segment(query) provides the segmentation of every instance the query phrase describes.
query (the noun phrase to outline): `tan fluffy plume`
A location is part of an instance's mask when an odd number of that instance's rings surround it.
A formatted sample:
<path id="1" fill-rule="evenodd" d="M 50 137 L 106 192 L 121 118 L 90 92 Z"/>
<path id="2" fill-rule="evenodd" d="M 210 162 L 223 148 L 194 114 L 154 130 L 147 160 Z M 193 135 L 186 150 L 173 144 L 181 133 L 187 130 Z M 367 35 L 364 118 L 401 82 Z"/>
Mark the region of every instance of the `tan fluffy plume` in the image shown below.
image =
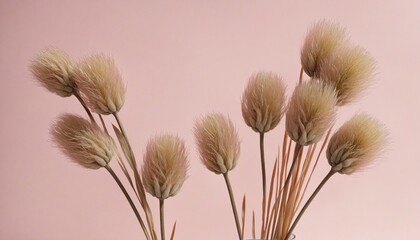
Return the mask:
<path id="1" fill-rule="evenodd" d="M 370 79 L 374 71 L 374 61 L 366 50 L 360 47 L 346 47 L 337 50 L 335 54 L 326 60 L 323 65 L 320 72 L 320 80 L 332 85 L 335 87 L 337 94 L 337 104 L 340 106 L 350 102 L 356 98 L 367 86 Z"/>
<path id="2" fill-rule="evenodd" d="M 330 22 L 324 20 L 316 23 L 308 32 L 304 41 L 301 51 L 301 64 L 303 69 L 308 76 L 313 77 L 319 77 L 321 66 L 326 59 L 333 55 L 334 51 L 342 46 L 346 41 L 346 33 L 344 29 L 337 24 Z"/>
<path id="3" fill-rule="evenodd" d="M 291 98 L 286 115 L 286 131 L 291 139 L 303 146 L 315 143 L 322 137 L 325 132 L 331 125 L 335 116 L 336 94 L 333 88 L 330 86 L 317 81 L 306 81 L 296 87 Z"/>
<path id="4" fill-rule="evenodd" d="M 156 198 L 163 199 L 173 196 L 179 192 L 187 176 L 188 163 L 186 150 L 184 142 L 179 137 L 167 134 L 159 135 L 149 140 L 144 157 L 144 163 L 142 169 L 142 175 L 143 181 L 146 191 Z"/>
<path id="5" fill-rule="evenodd" d="M 242 97 L 242 115 L 247 125 L 257 132 L 262 133 L 267 132 L 275 128 L 278 124 L 283 116 L 285 109 L 285 86 L 280 76 L 269 72 L 259 72 L 251 77 L 245 90 Z"/>
<path id="6" fill-rule="evenodd" d="M 240 151 L 240 144 L 237 133 L 231 120 L 227 117 L 219 113 L 214 113 L 206 116 L 196 122 L 194 131 L 197 145 L 202 162 L 207 168 L 209 170 L 217 174 L 224 174 L 231 170 L 236 166 Z"/>
<path id="7" fill-rule="evenodd" d="M 78 65 L 78 70 L 76 71 L 75 78 L 76 83 L 82 93 L 85 100 L 90 109 L 95 112 L 101 114 L 113 114 L 118 112 L 123 106 L 125 98 L 125 88 L 122 82 L 122 78 L 112 58 L 109 57 L 102 54 L 95 54 L 83 59 Z"/>
<path id="8" fill-rule="evenodd" d="M 331 138 L 326 152 L 328 161 L 334 171 L 346 174 L 351 174 L 361 170 L 370 164 L 377 155 L 382 152 L 386 142 L 387 132 L 384 128 L 378 121 L 366 114 L 357 114 L 352 118 L 341 126 Z"/>
<path id="9" fill-rule="evenodd" d="M 44 87 L 49 91 L 58 95 L 62 97 L 68 97 L 72 95 L 76 90 L 76 85 L 74 81 L 74 71 L 75 69 L 74 64 L 70 57 L 64 52 L 58 49 L 53 48 L 49 48 L 39 54 L 37 58 L 33 60 L 30 66 L 31 71 L 40 84 Z"/>
<path id="10" fill-rule="evenodd" d="M 113 156 L 115 152 L 115 146 L 111 137 L 105 133 L 96 125 L 95 125 L 81 117 L 70 114 L 62 114 L 51 128 L 50 132 L 55 143 L 62 152 L 72 160 L 82 166 L 87 168 L 96 169 L 106 166 Z"/>

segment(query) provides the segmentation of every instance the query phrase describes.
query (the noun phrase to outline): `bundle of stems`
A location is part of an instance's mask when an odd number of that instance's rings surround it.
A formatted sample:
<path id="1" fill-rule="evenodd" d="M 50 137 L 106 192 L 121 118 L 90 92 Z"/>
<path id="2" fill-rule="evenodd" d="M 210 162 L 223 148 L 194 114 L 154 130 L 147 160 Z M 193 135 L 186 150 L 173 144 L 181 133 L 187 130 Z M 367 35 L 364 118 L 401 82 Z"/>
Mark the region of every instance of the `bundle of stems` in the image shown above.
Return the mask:
<path id="1" fill-rule="evenodd" d="M 277 74 L 261 72 L 251 77 L 242 97 L 242 112 L 246 124 L 259 134 L 262 183 L 262 193 L 261 228 L 259 239 L 280 240 L 288 240 L 294 238 L 293 231 L 310 204 L 329 179 L 336 173 L 347 174 L 352 174 L 364 169 L 382 150 L 385 144 L 387 133 L 380 123 L 365 114 L 357 114 L 336 131 L 331 139 L 332 130 L 337 108 L 353 101 L 366 87 L 373 74 L 374 66 L 373 60 L 363 48 L 351 46 L 344 30 L 337 24 L 325 21 L 319 21 L 311 28 L 306 37 L 301 52 L 301 69 L 298 83 L 286 107 L 284 107 L 284 89 L 283 84 L 278 82 L 282 80 Z M 264 144 L 264 133 L 274 128 L 278 123 L 285 108 L 286 114 L 285 129 L 282 146 L 275 161 L 271 174 L 267 198 Z M 314 172 L 324 151 L 331 167 L 329 171 L 307 199 L 305 197 Z M 252 238 L 256 239 L 255 215 L 253 215 Z M 305 72 L 309 80 L 303 80 Z"/>
<path id="2" fill-rule="evenodd" d="M 153 219 L 153 215 L 146 195 L 146 191 L 159 200 L 160 224 L 160 239 L 165 240 L 164 217 L 164 200 L 176 194 L 185 180 L 188 166 L 187 155 L 183 141 L 179 137 L 168 134 L 158 135 L 150 140 L 144 155 L 144 163 L 142 169 L 140 169 L 119 114 L 125 100 L 125 88 L 122 83 L 121 76 L 112 59 L 102 54 L 95 54 L 76 63 L 65 53 L 57 49 L 47 49 L 34 60 L 31 66 L 32 72 L 41 85 L 51 92 L 63 97 L 75 96 L 86 112 L 90 121 L 72 114 L 62 114 L 51 128 L 52 139 L 59 149 L 73 161 L 86 168 L 94 169 L 105 168 L 110 174 L 120 188 L 130 205 L 140 225 L 142 232 L 147 240 L 158 240 Z M 141 208 L 136 205 L 127 189 L 109 163 L 113 157 L 115 158 Z M 115 137 L 111 136 L 105 121 L 106 115 L 112 115 L 114 121 L 112 125 Z M 177 223 L 173 223 L 170 239 L 174 238 Z M 114 138 L 119 142 L 120 148 L 116 147 Z M 96 119 L 94 113 L 98 114 Z"/>
<path id="3" fill-rule="evenodd" d="M 364 169 L 384 148 L 387 133 L 379 122 L 365 114 L 357 114 L 332 133 L 337 108 L 353 101 L 365 89 L 373 75 L 374 61 L 364 48 L 351 45 L 344 29 L 334 23 L 320 20 L 308 32 L 301 50 L 301 69 L 298 82 L 290 98 L 286 101 L 286 88 L 281 77 L 273 72 L 259 72 L 251 76 L 243 94 L 241 108 L 244 121 L 259 137 L 262 191 L 259 239 L 272 240 L 289 240 L 293 238 L 293 231 L 308 207 L 333 174 L 352 174 Z M 187 176 L 188 162 L 184 141 L 174 134 L 159 134 L 149 140 L 144 153 L 142 168 L 138 163 L 119 114 L 125 99 L 125 90 L 120 73 L 111 58 L 101 54 L 95 54 L 76 63 L 65 53 L 56 49 L 48 49 L 35 59 L 31 66 L 32 72 L 40 84 L 48 90 L 62 97 L 75 96 L 86 112 L 89 120 L 70 114 L 61 115 L 51 128 L 51 134 L 57 147 L 72 160 L 85 168 L 93 169 L 106 168 L 121 189 L 136 216 L 146 240 L 159 240 L 146 192 L 159 200 L 160 239 L 165 240 L 164 202 L 178 193 Z M 211 172 L 223 176 L 228 193 L 239 240 L 245 240 L 246 196 L 242 201 L 242 217 L 238 212 L 229 173 L 238 163 L 240 148 L 238 134 L 230 118 L 220 113 L 211 113 L 196 121 L 194 131 L 198 151 L 203 165 Z M 267 180 L 264 136 L 278 125 L 285 115 L 285 130 L 279 150 L 270 175 Z M 314 172 L 324 152 L 331 168 L 309 197 L 305 197 Z M 114 157 L 117 161 L 138 203 L 134 202 L 124 185 L 109 163 Z M 255 213 L 252 213 L 252 238 L 257 239 Z M 107 115 L 112 115 L 113 138 L 105 121 Z M 175 237 L 176 221 L 172 228 L 170 239 Z M 117 140 L 120 147 L 116 147 Z"/>

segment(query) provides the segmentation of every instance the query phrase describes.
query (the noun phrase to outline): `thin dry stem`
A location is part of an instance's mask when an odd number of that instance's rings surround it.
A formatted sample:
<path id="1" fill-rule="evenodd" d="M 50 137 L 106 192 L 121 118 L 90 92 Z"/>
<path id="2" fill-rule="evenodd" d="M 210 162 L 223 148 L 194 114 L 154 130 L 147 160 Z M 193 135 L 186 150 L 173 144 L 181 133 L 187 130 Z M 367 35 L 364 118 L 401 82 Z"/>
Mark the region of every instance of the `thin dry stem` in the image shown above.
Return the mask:
<path id="1" fill-rule="evenodd" d="M 256 230 L 255 225 L 255 213 L 253 210 L 252 219 L 252 235 L 253 239 L 256 239 L 255 228 Z"/>
<path id="2" fill-rule="evenodd" d="M 126 159 L 131 162 L 131 166 L 134 174 L 137 191 L 138 191 L 140 199 L 140 203 L 145 213 L 148 226 L 152 236 L 152 239 L 155 240 L 157 239 L 157 236 L 154 227 L 152 212 L 150 209 L 146 196 L 144 186 L 138 171 L 136 162 L 135 157 L 130 144 L 128 140 L 127 135 L 125 131 L 122 123 L 119 117 L 119 115 L 116 111 L 113 115 L 118 124 L 120 130 L 127 144 L 128 149 L 130 153 L 129 152 L 129 157 L 130 155 L 132 159 Z"/>
<path id="3" fill-rule="evenodd" d="M 106 165 L 105 167 L 117 183 L 120 188 L 127 199 L 138 220 L 145 235 L 148 240 L 150 239 L 149 234 L 139 213 L 136 207 L 128 193 L 118 177 L 109 165 Z"/>
<path id="4" fill-rule="evenodd" d="M 244 237 L 245 224 L 246 212 L 246 197 L 244 193 L 242 204 L 242 230 L 241 234 L 243 240 Z"/>
<path id="5" fill-rule="evenodd" d="M 170 240 L 173 240 L 175 235 L 176 227 L 176 222 L 175 222 L 172 229 Z"/>
<path id="6" fill-rule="evenodd" d="M 86 104 L 80 95 L 78 91 L 74 91 L 73 95 L 76 97 L 81 104 L 84 109 L 88 115 L 92 123 L 96 124 L 96 122 L 91 112 L 87 106 L 86 105 Z"/>
<path id="7" fill-rule="evenodd" d="M 159 199 L 160 221 L 161 238 L 161 240 L 165 240 L 165 235 L 164 218 L 164 199 Z"/>
<path id="8" fill-rule="evenodd" d="M 315 170 L 319 161 L 321 154 L 326 146 L 332 131 L 333 127 L 334 126 L 331 126 L 325 138 L 320 150 L 319 151 L 315 162 L 313 166 L 310 174 L 306 182 L 305 187 L 297 205 L 295 211 L 295 215 L 299 207 L 307 190 L 307 188 Z"/>
<path id="9" fill-rule="evenodd" d="M 263 239 L 265 238 L 264 233 L 265 223 L 264 223 L 266 212 L 266 169 L 265 165 L 264 146 L 264 134 L 263 132 L 259 134 L 260 138 L 260 152 L 261 162 L 262 182 L 262 188 L 263 192 L 262 203 L 262 215 L 261 234 L 261 239 Z"/>
<path id="10" fill-rule="evenodd" d="M 242 230 L 241 229 L 238 215 L 235 201 L 233 192 L 229 178 L 228 173 L 223 173 L 223 174 L 228 191 L 232 208 L 233 213 L 238 234 L 239 240 L 242 240 L 242 236 L 241 234 Z"/>
<path id="11" fill-rule="evenodd" d="M 325 184 L 336 172 L 331 169 L 331 170 L 325 177 L 318 186 L 310 197 L 305 204 L 294 221 L 292 225 L 288 231 L 285 239 L 288 239 L 292 233 L 297 224 L 308 207 L 313 200 Z"/>
<path id="12" fill-rule="evenodd" d="M 106 133 L 109 135 L 109 133 L 103 118 L 101 114 L 98 114 L 99 117 L 102 125 L 103 129 L 105 132 Z"/>

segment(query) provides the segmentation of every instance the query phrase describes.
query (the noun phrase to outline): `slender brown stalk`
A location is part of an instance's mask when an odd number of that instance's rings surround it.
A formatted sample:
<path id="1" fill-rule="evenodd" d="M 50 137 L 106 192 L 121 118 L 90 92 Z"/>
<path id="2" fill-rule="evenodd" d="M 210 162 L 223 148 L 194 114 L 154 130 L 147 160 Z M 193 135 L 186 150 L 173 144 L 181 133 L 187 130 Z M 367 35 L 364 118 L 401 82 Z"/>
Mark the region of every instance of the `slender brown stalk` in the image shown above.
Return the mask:
<path id="1" fill-rule="evenodd" d="M 113 115 L 120 129 L 121 133 L 126 141 L 129 153 L 132 159 L 126 159 L 131 162 L 131 165 L 133 169 L 136 185 L 140 198 L 140 203 L 145 213 L 148 225 L 151 232 L 152 238 L 154 240 L 158 238 L 154 229 L 154 225 L 153 220 L 152 213 L 146 198 L 144 186 L 138 171 L 136 162 L 135 157 L 128 139 L 125 130 L 117 112 L 113 114 Z"/>
<path id="2" fill-rule="evenodd" d="M 327 143 L 329 139 L 333 127 L 332 125 L 326 135 L 322 145 L 319 151 L 315 162 L 313 166 L 310 174 L 306 182 L 306 184 L 299 200 L 299 202 L 296 207 L 295 212 L 296 213 L 298 208 L 300 205 L 305 194 L 310 181 L 316 168 L 320 158 L 321 154 L 326 146 Z"/>
<path id="3" fill-rule="evenodd" d="M 266 205 L 266 170 L 265 163 L 264 144 L 264 133 L 262 132 L 259 134 L 260 138 L 260 152 L 261 162 L 262 182 L 263 197 L 262 200 L 262 217 L 261 234 L 261 238 L 264 239 L 265 238 L 264 233 L 265 225 Z"/>
<path id="4" fill-rule="evenodd" d="M 282 195 L 282 199 L 280 203 L 280 210 L 277 223 L 274 237 L 276 238 L 280 237 L 279 235 L 281 234 L 284 229 L 281 227 L 285 225 L 284 224 L 286 211 L 286 206 L 289 189 L 289 185 L 291 177 L 295 169 L 296 164 L 299 156 L 300 151 L 303 147 L 297 143 L 296 143 L 292 162 L 282 189 L 281 191 L 280 191 Z"/>
<path id="5" fill-rule="evenodd" d="M 133 152 L 131 146 L 131 144 L 129 144 L 129 141 L 125 130 L 121 120 L 120 119 L 118 113 L 115 113 L 113 114 L 115 119 L 116 120 L 119 127 L 121 131 L 121 132 L 128 144 L 129 150 L 132 153 Z M 134 156 L 134 154 L 131 155 Z"/>
<path id="6" fill-rule="evenodd" d="M 288 239 L 292 233 L 297 224 L 308 207 L 313 200 L 325 184 L 336 172 L 331 169 L 330 171 L 324 178 L 312 194 L 303 207 L 294 221 L 287 234 L 285 239 Z"/>
<path id="7" fill-rule="evenodd" d="M 107 129 L 106 125 L 103 118 L 101 114 L 98 114 L 99 117 L 103 128 L 106 134 L 107 133 L 109 136 L 109 133 Z"/>
<path id="8" fill-rule="evenodd" d="M 147 240 L 151 240 L 150 239 L 148 232 L 140 215 L 136 207 L 128 193 L 118 177 L 109 165 L 106 165 L 105 167 L 117 183 L 120 188 L 128 201 L 138 220 L 145 235 Z"/>
<path id="9" fill-rule="evenodd" d="M 228 174 L 229 173 L 225 173 L 223 174 L 226 184 L 228 190 L 231 203 L 232 209 L 234 215 L 235 221 L 236 226 L 239 239 L 240 240 L 242 240 L 241 229 L 241 228 L 238 215 L 233 193 L 231 185 Z"/>
<path id="10" fill-rule="evenodd" d="M 253 210 L 252 219 L 252 235 L 253 239 L 256 239 L 255 228 L 255 213 Z"/>
<path id="11" fill-rule="evenodd" d="M 242 229 L 241 236 L 244 236 L 245 225 L 246 211 L 246 197 L 244 193 L 242 204 Z"/>
<path id="12" fill-rule="evenodd" d="M 161 240 L 165 240 L 165 235 L 164 218 L 164 199 L 159 199 L 160 213 L 160 224 L 161 236 Z"/>
<path id="13" fill-rule="evenodd" d="M 75 91 L 73 94 L 79 101 L 87 113 L 91 121 L 91 122 L 96 124 L 96 122 L 91 112 L 87 106 L 86 105 L 84 101 L 81 97 L 78 91 Z"/>
<path id="14" fill-rule="evenodd" d="M 303 67 L 301 67 L 299 78 L 299 84 L 302 83 L 303 77 Z"/>
<path id="15" fill-rule="evenodd" d="M 174 238 L 175 233 L 176 229 L 176 222 L 175 222 L 172 229 L 170 240 L 173 240 Z"/>
<path id="16" fill-rule="evenodd" d="M 269 220 L 271 213 L 270 215 L 271 209 L 271 203 L 273 198 L 274 182 L 275 179 L 278 173 L 277 170 L 278 169 L 277 167 L 279 160 L 279 152 L 275 162 L 272 173 L 271 178 L 269 191 L 266 216 L 264 227 L 264 231 L 262 235 L 266 237 L 268 233 L 268 229 L 270 224 Z"/>
<path id="17" fill-rule="evenodd" d="M 297 144 L 296 143 L 295 150 L 293 160 L 287 176 L 285 181 L 283 189 L 286 189 L 286 185 L 287 187 L 290 181 L 294 171 L 296 167 L 296 165 L 298 158 L 300 152 L 303 147 L 301 145 Z"/>
<path id="18" fill-rule="evenodd" d="M 276 239 L 279 230 L 278 229 L 280 226 L 280 220 L 278 219 L 281 219 L 283 215 L 283 211 L 281 203 L 282 195 L 284 188 L 283 189 L 284 184 L 283 183 L 286 177 L 286 174 L 289 160 L 291 151 L 292 141 L 288 136 L 286 131 L 285 130 L 284 134 L 282 154 L 282 160 L 281 165 L 278 165 L 280 173 L 280 175 L 278 179 L 277 180 L 276 197 L 275 208 L 274 214 L 273 223 L 270 235 L 271 239 Z"/>

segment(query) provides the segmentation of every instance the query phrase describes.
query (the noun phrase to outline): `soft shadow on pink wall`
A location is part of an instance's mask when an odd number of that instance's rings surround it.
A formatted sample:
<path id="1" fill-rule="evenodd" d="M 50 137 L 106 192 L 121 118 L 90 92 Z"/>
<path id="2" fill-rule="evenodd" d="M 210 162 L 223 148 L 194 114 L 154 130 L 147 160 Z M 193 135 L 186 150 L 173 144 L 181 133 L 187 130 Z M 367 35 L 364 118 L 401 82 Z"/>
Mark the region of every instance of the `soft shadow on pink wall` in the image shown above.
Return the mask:
<path id="1" fill-rule="evenodd" d="M 62 112 L 83 113 L 75 99 L 61 99 L 36 86 L 27 66 L 40 50 L 53 46 L 60 48 L 77 59 L 93 52 L 103 52 L 113 56 L 122 73 L 128 89 L 126 103 L 121 113 L 138 157 L 142 156 L 147 139 L 156 133 L 165 132 L 176 133 L 188 142 L 191 163 L 190 176 L 179 195 L 167 201 L 167 226 L 177 221 L 177 239 L 185 240 L 202 239 L 236 239 L 236 233 L 223 180 L 204 169 L 199 160 L 193 141 L 192 126 L 196 118 L 211 111 L 219 111 L 229 115 L 238 128 L 242 144 L 241 158 L 238 166 L 231 176 L 238 202 L 247 193 L 248 210 L 255 209 L 258 216 L 260 189 L 258 138 L 243 122 L 240 110 L 240 97 L 249 76 L 258 70 L 269 70 L 281 74 L 287 81 L 289 93 L 295 85 L 299 74 L 299 50 L 307 29 L 314 22 L 320 19 L 331 19 L 346 27 L 355 42 L 367 48 L 376 60 L 378 72 L 375 83 L 359 102 L 340 110 L 337 124 L 342 123 L 355 112 L 366 111 L 378 118 L 388 127 L 392 139 L 388 150 L 373 169 L 351 177 L 339 176 L 322 191 L 296 229 L 297 239 L 419 239 L 420 235 L 417 229 L 420 217 L 418 175 L 420 164 L 415 155 L 416 133 L 420 132 L 418 98 L 418 82 L 413 75 L 419 67 L 420 19 L 420 4 L 416 1 L 352 1 L 339 3 L 331 0 L 316 1 L 242 2 L 235 3 L 182 1 L 175 3 L 154 3 L 143 1 L 0 1 L 0 78 L 4 86 L 0 87 L 2 116 L 0 132 L 2 159 L 0 163 L 0 239 L 142 239 L 142 235 L 132 212 L 115 184 L 105 171 L 88 171 L 72 164 L 53 148 L 48 133 L 51 122 Z M 281 138 L 282 129 L 278 128 L 267 136 L 267 158 L 271 169 Z M 314 182 L 318 182 L 328 169 L 324 158 Z"/>

